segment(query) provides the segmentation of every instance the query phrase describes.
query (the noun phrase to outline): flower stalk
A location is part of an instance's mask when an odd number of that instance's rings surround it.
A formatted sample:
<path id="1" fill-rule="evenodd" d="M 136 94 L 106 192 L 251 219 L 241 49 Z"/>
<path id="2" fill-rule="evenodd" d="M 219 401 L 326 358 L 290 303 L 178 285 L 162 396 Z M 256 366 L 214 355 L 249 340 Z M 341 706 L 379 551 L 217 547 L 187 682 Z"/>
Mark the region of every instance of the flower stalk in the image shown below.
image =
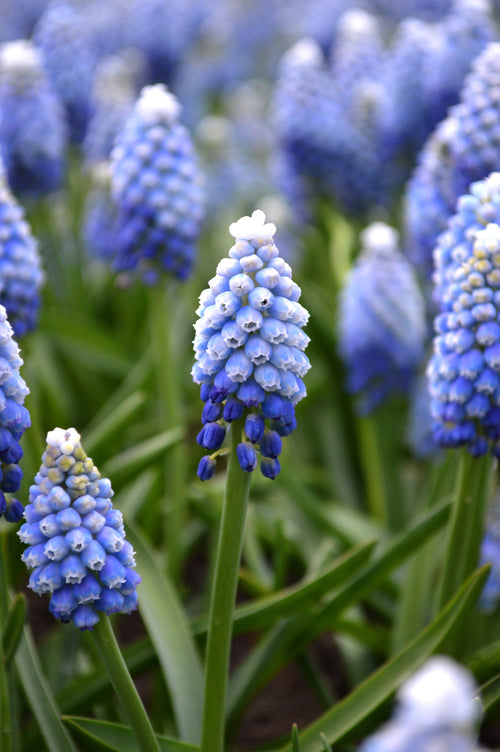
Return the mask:
<path id="1" fill-rule="evenodd" d="M 226 701 L 233 616 L 247 505 L 250 485 L 251 473 L 242 471 L 237 456 L 237 450 L 244 422 L 241 418 L 232 423 L 230 430 L 231 446 L 229 457 L 225 493 L 215 567 L 209 618 L 209 625 L 206 658 L 203 721 L 201 752 L 222 752 L 224 744 Z"/>

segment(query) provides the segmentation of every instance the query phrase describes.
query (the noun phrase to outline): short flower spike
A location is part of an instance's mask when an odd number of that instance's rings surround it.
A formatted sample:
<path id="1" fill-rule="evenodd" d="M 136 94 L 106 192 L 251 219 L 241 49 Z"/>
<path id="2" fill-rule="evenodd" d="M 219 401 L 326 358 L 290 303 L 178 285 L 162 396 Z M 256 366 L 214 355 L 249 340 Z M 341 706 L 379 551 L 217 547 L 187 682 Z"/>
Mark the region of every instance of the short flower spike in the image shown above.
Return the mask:
<path id="1" fill-rule="evenodd" d="M 80 442 L 80 436 L 74 428 L 66 429 L 56 428 L 47 434 L 47 446 L 42 458 L 42 464 L 29 493 L 29 502 L 24 511 L 25 522 L 18 533 L 22 542 L 28 545 L 22 556 L 27 568 L 33 569 L 28 586 L 40 595 L 47 593 L 51 596 L 49 606 L 51 613 L 63 622 L 73 621 L 79 629 L 92 629 L 99 620 L 99 613 L 129 613 L 137 608 L 137 586 L 141 579 L 135 571 L 134 550 L 126 540 L 121 512 L 113 507 L 111 482 L 106 478 L 102 478 L 92 459 L 85 454 Z"/>
<path id="2" fill-rule="evenodd" d="M 23 454 L 19 442 L 24 432 L 30 425 L 30 414 L 24 406 L 24 400 L 29 391 L 19 371 L 23 361 L 20 356 L 19 348 L 13 337 L 13 331 L 7 318 L 7 313 L 4 307 L 0 305 L 0 515 L 11 522 L 16 522 L 22 517 L 23 509 L 21 503 L 10 495 L 18 490 L 22 479 L 22 472 L 18 464 Z"/>
<path id="3" fill-rule="evenodd" d="M 179 122 L 180 103 L 161 83 L 143 89 L 131 115 L 118 137 L 111 155 L 112 195 L 118 209 L 118 226 L 117 253 L 114 264 L 117 271 L 138 274 L 144 282 L 156 283 L 161 275 L 167 272 L 182 280 L 189 275 L 194 261 L 196 244 L 203 214 L 203 198 L 202 181 L 189 131 Z"/>
<path id="4" fill-rule="evenodd" d="M 267 222 L 263 211 L 255 210 L 251 217 L 245 216 L 229 226 L 229 232 L 236 239 L 227 256 L 219 262 L 216 273 L 200 296 L 199 318 L 195 325 L 193 380 L 201 386 L 201 397 L 205 404 L 202 413 L 203 427 L 197 438 L 198 443 L 213 454 L 201 460 L 197 475 L 203 480 L 210 478 L 215 470 L 215 459 L 224 440 L 228 423 L 245 416 L 244 432 L 237 453 L 240 466 L 247 472 L 253 471 L 257 464 L 257 448 L 261 456 L 261 471 L 267 477 L 274 479 L 280 470 L 281 437 L 289 434 L 296 426 L 294 405 L 307 394 L 302 378 L 309 369 L 309 361 L 304 351 L 310 339 L 302 330 L 310 315 L 299 302 L 301 290 L 293 280 L 291 267 L 281 258 L 273 239 L 276 229 L 274 224 Z"/>

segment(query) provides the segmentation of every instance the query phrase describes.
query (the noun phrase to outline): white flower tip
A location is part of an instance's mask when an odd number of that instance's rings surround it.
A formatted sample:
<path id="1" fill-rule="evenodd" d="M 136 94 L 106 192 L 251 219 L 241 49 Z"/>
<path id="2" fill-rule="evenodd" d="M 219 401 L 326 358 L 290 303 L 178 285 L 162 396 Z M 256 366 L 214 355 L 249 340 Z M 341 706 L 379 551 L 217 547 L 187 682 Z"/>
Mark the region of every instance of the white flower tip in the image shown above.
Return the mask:
<path id="1" fill-rule="evenodd" d="M 399 235 L 398 231 L 383 222 L 373 222 L 361 232 L 360 236 L 363 246 L 370 250 L 370 252 L 376 252 L 380 253 L 387 252 L 393 252 L 397 250 Z"/>
<path id="2" fill-rule="evenodd" d="M 338 27 L 338 33 L 349 37 L 371 35 L 376 34 L 378 26 L 376 18 L 370 13 L 360 8 L 357 8 L 346 11 L 339 20 Z"/>
<path id="3" fill-rule="evenodd" d="M 14 41 L 5 43 L 0 46 L 0 70 L 9 72 L 20 73 L 39 70 L 41 67 L 41 57 L 36 47 L 28 40 L 21 39 Z"/>
<path id="4" fill-rule="evenodd" d="M 467 727 L 472 725 L 477 721 L 480 714 L 480 703 L 475 701 L 476 689 L 474 679 L 468 670 L 447 656 L 434 656 L 427 661 L 412 677 L 403 684 L 398 693 L 398 698 L 405 713 L 409 712 L 413 718 L 419 717 L 426 724 L 442 723 L 462 727 Z"/>
<path id="5" fill-rule="evenodd" d="M 181 105 L 175 96 L 167 90 L 166 86 L 162 84 L 155 84 L 143 88 L 136 105 L 136 110 L 145 121 L 152 124 L 160 122 L 172 124 L 178 120 L 181 109 Z"/>
<path id="6" fill-rule="evenodd" d="M 229 232 L 234 238 L 239 240 L 270 239 L 273 237 L 276 231 L 276 226 L 272 223 L 265 223 L 265 213 L 261 210 L 255 210 L 251 217 L 247 216 L 242 217 L 236 222 L 231 224 L 229 228 Z"/>
<path id="7" fill-rule="evenodd" d="M 304 38 L 292 46 L 284 55 L 282 59 L 282 64 L 286 67 L 299 67 L 304 66 L 316 68 L 322 67 L 323 59 L 323 54 L 319 45 L 313 38 Z"/>
<path id="8" fill-rule="evenodd" d="M 47 433 L 46 440 L 47 445 L 58 449 L 65 454 L 70 454 L 80 442 L 80 435 L 74 428 L 64 429 L 58 427 Z"/>

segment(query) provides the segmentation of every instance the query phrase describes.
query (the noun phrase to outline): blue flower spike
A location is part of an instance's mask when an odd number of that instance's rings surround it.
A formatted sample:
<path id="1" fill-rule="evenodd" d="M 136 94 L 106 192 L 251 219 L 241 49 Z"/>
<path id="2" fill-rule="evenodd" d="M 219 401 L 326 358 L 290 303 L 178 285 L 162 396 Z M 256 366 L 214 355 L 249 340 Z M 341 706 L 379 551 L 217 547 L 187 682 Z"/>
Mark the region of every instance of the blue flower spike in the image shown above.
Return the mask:
<path id="1" fill-rule="evenodd" d="M 347 388 L 357 399 L 356 406 L 361 414 L 369 414 L 385 400 L 395 393 L 407 394 L 411 389 L 417 369 L 423 357 L 426 333 L 425 302 L 419 287 L 416 272 L 398 249 L 398 231 L 383 222 L 373 222 L 361 234 L 362 248 L 341 292 L 339 315 L 339 351 L 347 369 Z"/>
<path id="2" fill-rule="evenodd" d="M 113 495 L 110 480 L 102 477 L 91 458 L 86 455 L 81 445 L 80 436 L 74 428 L 55 428 L 47 434 L 47 446 L 42 458 L 42 464 L 29 493 L 29 502 L 24 511 L 25 522 L 18 532 L 21 541 L 28 546 L 21 557 L 31 572 L 29 587 L 40 595 L 47 593 L 50 597 L 49 609 L 56 618 L 66 623 L 71 621 L 82 630 L 91 630 L 99 620 L 99 614 L 130 613 L 137 608 L 137 586 L 142 579 L 135 571 L 134 550 L 126 539 L 121 512 L 113 507 L 111 499 Z"/>
<path id="3" fill-rule="evenodd" d="M 458 202 L 456 215 L 450 220 L 448 230 L 441 235 L 435 252 L 436 264 L 435 276 L 441 312 L 435 318 L 434 352 L 428 367 L 429 390 L 436 442 L 445 447 L 464 446 L 474 457 L 490 453 L 500 457 L 500 329 L 498 322 L 500 302 L 500 224 L 493 220 L 500 220 L 497 197 L 500 193 L 500 173 L 492 173 L 488 178 L 471 186 L 471 193 L 462 197 Z"/>
<path id="4" fill-rule="evenodd" d="M 213 476 L 216 458 L 221 452 L 228 424 L 244 417 L 244 427 L 237 454 L 240 467 L 246 472 L 252 472 L 257 466 L 259 453 L 261 471 L 265 477 L 275 479 L 280 469 L 281 438 L 296 428 L 295 406 L 307 393 L 302 379 L 311 366 L 304 352 L 310 339 L 302 329 L 307 323 L 309 314 L 299 302 L 301 290 L 292 279 L 292 269 L 280 255 L 273 239 L 276 229 L 274 224 L 267 222 L 263 211 L 255 210 L 251 217 L 247 216 L 230 225 L 229 232 L 236 239 L 227 256 L 220 261 L 207 289 L 201 293 L 194 338 L 195 362 L 192 371 L 193 380 L 201 386 L 201 398 L 205 404 L 202 413 L 203 428 L 197 436 L 198 444 L 212 452 L 199 463 L 198 476 L 203 481 Z"/>
<path id="5" fill-rule="evenodd" d="M 0 147 L 10 187 L 16 194 L 38 198 L 61 187 L 65 168 L 67 137 L 64 111 L 45 70 L 39 50 L 29 40 L 17 40 L 1 45 L 0 50 Z"/>
<path id="6" fill-rule="evenodd" d="M 118 224 L 117 253 L 114 264 L 117 271 L 128 274 L 138 273 L 145 283 L 155 284 L 163 273 L 169 272 L 182 281 L 189 275 L 195 258 L 196 244 L 203 215 L 203 198 L 202 177 L 198 167 L 190 134 L 179 120 L 181 106 L 175 96 L 160 83 L 143 89 L 131 115 L 118 137 L 111 155 L 111 191 L 118 210 Z"/>
<path id="7" fill-rule="evenodd" d="M 40 302 L 40 291 L 44 277 L 37 243 L 27 222 L 22 208 L 17 202 L 8 187 L 4 172 L 0 168 L 0 302 L 5 308 L 16 338 L 21 337 L 36 327 Z"/>
<path id="8" fill-rule="evenodd" d="M 18 346 L 13 337 L 13 330 L 7 318 L 6 309 L 0 304 L 0 515 L 10 522 L 16 522 L 21 519 L 23 511 L 22 503 L 9 495 L 18 491 L 22 477 L 22 471 L 18 464 L 23 455 L 19 442 L 24 432 L 30 425 L 30 415 L 23 403 L 29 390 L 19 372 L 20 367 L 23 363 Z"/>

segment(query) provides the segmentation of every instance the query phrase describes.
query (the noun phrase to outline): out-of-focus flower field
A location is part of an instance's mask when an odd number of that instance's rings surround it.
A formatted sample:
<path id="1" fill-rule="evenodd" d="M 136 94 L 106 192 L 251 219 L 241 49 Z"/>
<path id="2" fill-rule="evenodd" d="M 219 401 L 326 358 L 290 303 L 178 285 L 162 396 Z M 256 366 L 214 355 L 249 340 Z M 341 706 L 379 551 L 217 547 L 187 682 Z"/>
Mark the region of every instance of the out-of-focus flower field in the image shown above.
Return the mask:
<path id="1" fill-rule="evenodd" d="M 0 0 L 0 752 L 100 750 L 191 752 L 352 752 L 469 752 L 500 747 L 500 44 L 500 2 L 483 0 Z"/>

